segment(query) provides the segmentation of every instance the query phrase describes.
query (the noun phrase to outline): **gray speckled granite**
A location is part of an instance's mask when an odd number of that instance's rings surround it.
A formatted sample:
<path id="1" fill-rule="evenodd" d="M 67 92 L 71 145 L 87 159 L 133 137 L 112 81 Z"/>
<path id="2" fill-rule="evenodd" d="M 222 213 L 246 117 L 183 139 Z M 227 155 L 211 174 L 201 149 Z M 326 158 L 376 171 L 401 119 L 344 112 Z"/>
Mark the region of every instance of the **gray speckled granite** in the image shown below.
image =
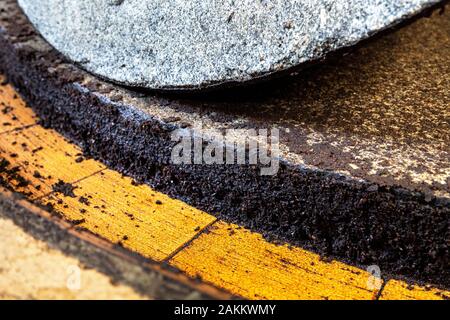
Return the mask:
<path id="1" fill-rule="evenodd" d="M 30 20 L 50 43 L 68 57 L 93 73 L 122 84 L 157 89 L 193 89 L 233 82 L 243 82 L 291 68 L 306 62 L 319 59 L 331 51 L 353 45 L 377 32 L 392 26 L 401 21 L 440 1 L 436 0 L 244 0 L 192 0 L 188 1 L 176 0 L 39 0 L 17 0 Z"/>

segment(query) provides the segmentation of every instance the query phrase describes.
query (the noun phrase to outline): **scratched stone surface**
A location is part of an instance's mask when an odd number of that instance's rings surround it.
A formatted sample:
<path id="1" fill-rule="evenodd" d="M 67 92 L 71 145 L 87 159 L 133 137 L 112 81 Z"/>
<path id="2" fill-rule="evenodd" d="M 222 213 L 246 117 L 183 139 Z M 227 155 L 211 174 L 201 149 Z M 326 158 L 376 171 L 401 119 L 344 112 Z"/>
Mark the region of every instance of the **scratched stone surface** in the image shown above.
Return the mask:
<path id="1" fill-rule="evenodd" d="M 46 40 L 72 60 L 91 72 L 110 80 L 127 85 L 159 89 L 196 89 L 215 85 L 234 84 L 256 79 L 322 58 L 332 51 L 354 45 L 380 31 L 389 28 L 439 2 L 439 0 L 347 0 L 343 1 L 327 0 L 281 0 L 273 1 L 249 0 L 241 1 L 227 0 L 223 1 L 213 0 L 178 1 L 156 0 L 103 0 L 99 1 L 19 0 L 21 7 Z"/>

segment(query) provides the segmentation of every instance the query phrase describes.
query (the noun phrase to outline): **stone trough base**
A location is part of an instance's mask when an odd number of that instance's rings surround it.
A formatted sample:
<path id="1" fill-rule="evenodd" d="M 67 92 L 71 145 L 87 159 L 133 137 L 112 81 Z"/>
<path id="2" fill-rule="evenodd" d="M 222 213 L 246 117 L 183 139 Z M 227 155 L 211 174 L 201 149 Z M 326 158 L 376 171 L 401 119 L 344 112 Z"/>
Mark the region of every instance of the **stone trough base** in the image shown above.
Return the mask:
<path id="1" fill-rule="evenodd" d="M 390 96 L 402 93 L 409 84 L 401 81 L 402 74 L 383 63 L 391 59 L 394 66 L 411 54 L 416 62 L 412 78 L 423 75 L 422 88 L 412 88 L 416 99 L 439 96 L 435 103 L 425 102 L 431 112 L 448 115 L 450 85 L 438 72 L 449 74 L 449 13 L 422 20 L 396 34 L 387 35 L 348 57 L 308 70 L 300 76 L 250 88 L 198 96 L 168 96 L 128 90 L 99 80 L 67 62 L 38 35 L 13 0 L 4 0 L 0 5 L 0 66 L 41 119 L 42 123 L 57 130 L 81 146 L 85 153 L 136 179 L 196 207 L 265 234 L 275 241 L 291 242 L 320 253 L 359 265 L 379 265 L 383 271 L 449 287 L 448 251 L 450 202 L 448 183 L 435 183 L 431 186 L 406 177 L 399 179 L 389 175 L 398 165 L 394 157 L 385 159 L 393 169 L 386 174 L 370 173 L 370 166 L 360 160 L 358 171 L 350 172 L 339 167 L 349 156 L 332 147 L 343 140 L 338 137 L 355 138 L 362 144 L 372 140 L 367 128 L 350 130 L 347 125 L 358 119 L 351 113 L 336 118 L 335 113 L 344 112 L 344 101 L 356 106 L 358 101 L 368 119 L 376 113 L 375 102 L 387 96 L 383 88 L 387 86 Z M 259 166 L 250 165 L 173 165 L 170 159 L 172 147 L 171 132 L 179 127 L 196 131 L 200 123 L 208 127 L 225 129 L 282 127 L 281 144 L 291 151 L 282 150 L 280 170 L 276 176 L 261 176 Z M 416 141 L 429 136 L 426 146 L 442 145 L 436 164 L 441 171 L 449 167 L 449 128 L 441 121 L 419 137 L 391 135 L 405 148 L 415 146 Z M 395 108 L 402 110 L 402 102 L 414 109 L 403 122 L 405 133 L 415 124 L 415 117 L 425 103 L 414 103 L 402 97 Z M 308 146 L 312 130 L 326 134 L 336 141 Z M 376 138 L 384 141 L 390 133 L 389 124 L 373 120 L 372 124 L 382 129 Z M 431 48 L 420 46 L 422 39 L 438 39 Z M 386 53 L 380 52 L 394 44 L 399 46 Z M 384 84 L 377 93 L 377 76 Z M 387 84 L 383 79 L 387 72 L 392 82 Z M 405 38 L 414 42 L 403 47 Z M 373 72 L 362 79 L 362 71 Z M 342 126 L 332 123 L 337 118 L 342 122 Z M 436 137 L 431 132 L 439 132 L 442 136 Z M 343 89 L 341 81 L 349 81 Z M 317 72 L 330 76 L 321 78 Z M 425 26 L 430 30 L 419 33 Z M 324 87 L 330 96 L 321 91 Z"/>

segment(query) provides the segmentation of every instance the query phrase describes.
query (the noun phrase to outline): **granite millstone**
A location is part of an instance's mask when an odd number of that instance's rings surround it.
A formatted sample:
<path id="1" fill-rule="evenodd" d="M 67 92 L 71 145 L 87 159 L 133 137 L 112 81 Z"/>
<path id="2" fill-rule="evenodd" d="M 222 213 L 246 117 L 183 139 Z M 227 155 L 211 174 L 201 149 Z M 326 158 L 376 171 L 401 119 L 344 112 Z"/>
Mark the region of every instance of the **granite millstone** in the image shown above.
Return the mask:
<path id="1" fill-rule="evenodd" d="M 320 59 L 333 51 L 354 45 L 376 33 L 391 27 L 441 1 L 437 0 L 286 0 L 247 0 L 243 1 L 225 0 L 193 0 L 189 1 L 145 0 L 103 0 L 99 1 L 83 0 L 71 1 L 49 0 L 18 0 L 19 4 L 34 25 L 49 43 L 69 58 L 94 74 L 121 84 L 152 89 L 198 89 L 213 86 L 235 84 L 257 79 Z"/>

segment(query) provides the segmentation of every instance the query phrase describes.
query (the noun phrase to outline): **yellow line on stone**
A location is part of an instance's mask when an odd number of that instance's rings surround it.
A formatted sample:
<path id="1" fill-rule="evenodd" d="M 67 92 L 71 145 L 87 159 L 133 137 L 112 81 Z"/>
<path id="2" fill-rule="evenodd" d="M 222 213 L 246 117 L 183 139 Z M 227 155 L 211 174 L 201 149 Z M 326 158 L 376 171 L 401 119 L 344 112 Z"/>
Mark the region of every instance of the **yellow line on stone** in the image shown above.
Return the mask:
<path id="1" fill-rule="evenodd" d="M 260 234 L 254 233 L 235 225 L 222 222 L 218 222 L 211 228 L 210 232 L 203 234 L 188 247 L 173 258 L 170 263 L 184 271 L 191 276 L 200 278 L 225 288 L 235 294 L 253 299 L 374 299 L 378 291 L 367 289 L 369 275 L 366 271 L 335 261 L 328 262 L 324 261 L 317 255 L 300 248 L 272 244 L 263 239 Z"/>
<path id="2" fill-rule="evenodd" d="M 434 288 L 431 286 L 421 286 L 408 284 L 402 281 L 396 280 L 389 280 L 384 288 L 380 297 L 380 300 L 444 300 L 442 299 L 449 300 L 450 298 L 450 292 Z"/>
<path id="3" fill-rule="evenodd" d="M 189 206 L 180 201 L 175 200 L 144 185 L 140 186 L 133 185 L 131 179 L 123 177 L 119 174 L 111 170 L 106 170 L 74 184 L 74 197 L 67 197 L 60 193 L 54 193 L 42 200 L 43 203 L 49 204 L 66 219 L 74 222 L 77 226 L 85 228 L 103 238 L 156 261 L 162 261 L 197 234 L 201 230 L 217 218 Z"/>
<path id="4" fill-rule="evenodd" d="M 12 86 L 7 84 L 3 84 L 5 85 L 0 85 L 0 134 L 35 124 L 37 120 L 37 118 L 31 108 L 26 107 L 24 102 L 19 96 Z M 0 74 L 0 83 L 4 83 L 5 78 Z"/>

